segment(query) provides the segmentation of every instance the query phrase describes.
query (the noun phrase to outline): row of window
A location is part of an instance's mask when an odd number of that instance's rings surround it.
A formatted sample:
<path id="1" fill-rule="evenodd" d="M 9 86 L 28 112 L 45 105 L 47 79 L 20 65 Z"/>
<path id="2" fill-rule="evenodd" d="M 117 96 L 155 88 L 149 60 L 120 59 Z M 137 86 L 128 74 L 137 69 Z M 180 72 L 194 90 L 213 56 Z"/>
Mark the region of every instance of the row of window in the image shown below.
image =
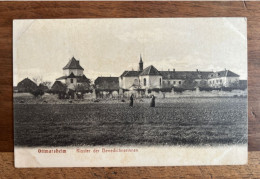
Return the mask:
<path id="1" fill-rule="evenodd" d="M 172 85 L 173 84 L 182 84 L 182 82 L 180 81 L 173 81 Z M 167 82 L 169 86 L 171 83 L 171 81 L 169 81 Z M 166 81 L 163 81 L 164 86 L 166 84 Z"/>
<path id="2" fill-rule="evenodd" d="M 146 78 L 144 78 L 143 81 L 143 85 L 146 86 Z M 160 87 L 162 84 L 162 79 L 160 77 L 159 81 Z"/>
<path id="3" fill-rule="evenodd" d="M 216 83 L 222 83 L 222 79 L 218 80 L 216 80 Z M 209 81 L 209 84 L 214 84 L 215 82 L 215 80 L 211 81 Z"/>

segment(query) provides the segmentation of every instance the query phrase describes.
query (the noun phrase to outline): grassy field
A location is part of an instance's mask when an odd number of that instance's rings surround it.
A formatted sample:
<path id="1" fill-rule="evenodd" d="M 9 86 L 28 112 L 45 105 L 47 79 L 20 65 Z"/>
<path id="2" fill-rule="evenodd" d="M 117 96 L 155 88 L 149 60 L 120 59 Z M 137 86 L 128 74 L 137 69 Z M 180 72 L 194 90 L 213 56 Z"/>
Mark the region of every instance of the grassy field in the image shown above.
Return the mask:
<path id="1" fill-rule="evenodd" d="M 247 141 L 247 98 L 181 98 L 179 99 L 163 100 L 158 101 L 155 108 L 150 108 L 148 103 L 135 103 L 133 108 L 129 108 L 128 103 L 118 103 L 106 104 L 100 103 L 78 104 L 15 104 L 14 107 L 15 146 L 67 146 L 90 145 L 109 145 L 113 144 L 122 145 L 207 145 L 234 144 L 245 144 Z"/>

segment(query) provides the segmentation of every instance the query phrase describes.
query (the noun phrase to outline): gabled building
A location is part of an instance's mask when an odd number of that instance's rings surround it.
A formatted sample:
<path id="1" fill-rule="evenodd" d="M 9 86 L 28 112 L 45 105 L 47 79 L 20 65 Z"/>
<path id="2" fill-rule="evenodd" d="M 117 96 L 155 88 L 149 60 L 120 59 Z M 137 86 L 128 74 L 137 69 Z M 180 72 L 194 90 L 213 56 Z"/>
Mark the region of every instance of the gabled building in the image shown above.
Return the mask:
<path id="1" fill-rule="evenodd" d="M 208 85 L 212 87 L 220 87 L 225 86 L 223 87 L 239 86 L 239 75 L 238 75 L 231 71 L 225 69 L 224 71 L 220 71 L 209 74 L 208 79 Z"/>
<path id="2" fill-rule="evenodd" d="M 174 87 L 181 87 L 184 85 L 186 85 L 187 81 L 194 82 L 195 82 L 199 85 L 197 86 L 203 86 L 207 85 L 208 75 L 212 73 L 213 72 L 205 71 L 198 71 L 200 70 L 192 71 L 175 71 L 175 69 L 171 70 L 173 71 L 167 70 L 169 71 L 161 71 L 160 73 L 162 74 L 163 82 L 163 88 Z M 192 85 L 191 83 L 190 85 Z"/>
<path id="3" fill-rule="evenodd" d="M 84 69 L 81 66 L 78 60 L 77 60 L 73 57 L 72 57 L 67 64 L 63 69 L 63 76 L 56 79 L 56 81 L 59 81 L 66 85 L 68 89 L 70 89 L 75 90 L 76 86 L 83 83 L 90 83 L 90 81 L 83 73 Z"/>
<path id="4" fill-rule="evenodd" d="M 222 87 L 230 87 L 235 85 L 233 84 L 239 83 L 239 77 L 240 76 L 229 70 L 220 71 L 216 72 L 210 71 L 199 71 L 198 69 L 195 71 L 175 71 L 175 69 L 166 71 L 159 71 L 152 65 L 147 67 L 143 70 L 143 61 L 140 55 L 139 70 L 137 71 L 124 71 L 119 78 L 119 87 L 122 89 L 144 89 L 163 88 L 180 87 L 191 88 L 195 86 L 200 87 L 205 87 L 205 86 L 217 88 Z"/>
<path id="5" fill-rule="evenodd" d="M 55 81 L 51 88 L 51 91 L 56 92 L 65 92 L 66 91 L 66 87 L 65 84 L 64 84 L 60 81 Z"/>
<path id="6" fill-rule="evenodd" d="M 94 81 L 95 87 L 95 88 L 99 90 L 114 91 L 118 91 L 119 89 L 119 78 L 117 77 L 99 77 Z"/>
<path id="7" fill-rule="evenodd" d="M 31 80 L 29 78 L 25 78 L 25 79 L 21 81 L 17 84 L 17 88 L 18 92 L 31 92 L 37 89 L 38 88 L 37 84 L 36 84 Z"/>

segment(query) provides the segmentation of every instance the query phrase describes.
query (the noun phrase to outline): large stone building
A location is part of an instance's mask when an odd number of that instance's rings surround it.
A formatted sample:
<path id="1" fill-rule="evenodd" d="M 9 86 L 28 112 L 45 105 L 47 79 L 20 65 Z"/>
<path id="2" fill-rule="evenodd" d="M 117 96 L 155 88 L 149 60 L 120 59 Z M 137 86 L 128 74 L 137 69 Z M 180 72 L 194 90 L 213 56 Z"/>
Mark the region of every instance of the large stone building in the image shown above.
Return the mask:
<path id="1" fill-rule="evenodd" d="M 216 72 L 208 71 L 198 71 L 200 70 L 192 71 L 175 71 L 175 69 L 166 71 L 159 71 L 152 65 L 147 67 L 143 70 L 143 61 L 141 55 L 140 57 L 139 67 L 138 71 L 130 70 L 132 71 L 124 71 L 119 78 L 119 87 L 122 89 L 130 89 L 128 90 L 139 89 L 167 88 L 178 87 L 190 88 L 197 87 L 212 87 L 216 88 L 223 87 L 230 87 L 235 85 L 239 83 L 239 77 L 240 76 L 229 70 L 220 71 Z"/>
<path id="2" fill-rule="evenodd" d="M 85 83 L 89 83 L 90 81 L 83 73 L 84 70 L 80 65 L 79 61 L 72 57 L 67 64 L 63 69 L 63 76 L 59 78 L 56 79 L 56 81 L 59 81 L 66 85 L 68 89 L 70 89 L 75 90 L 76 86 Z"/>

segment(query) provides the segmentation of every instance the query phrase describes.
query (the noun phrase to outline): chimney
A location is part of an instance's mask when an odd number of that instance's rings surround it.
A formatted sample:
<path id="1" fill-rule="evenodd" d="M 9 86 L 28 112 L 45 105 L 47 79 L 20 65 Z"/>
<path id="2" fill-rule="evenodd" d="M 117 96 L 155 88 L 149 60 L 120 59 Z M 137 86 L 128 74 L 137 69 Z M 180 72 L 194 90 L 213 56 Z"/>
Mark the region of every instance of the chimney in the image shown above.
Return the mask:
<path id="1" fill-rule="evenodd" d="M 173 72 L 175 72 L 175 69 L 173 69 Z"/>
<path id="2" fill-rule="evenodd" d="M 197 72 L 200 70 L 196 69 Z"/>

